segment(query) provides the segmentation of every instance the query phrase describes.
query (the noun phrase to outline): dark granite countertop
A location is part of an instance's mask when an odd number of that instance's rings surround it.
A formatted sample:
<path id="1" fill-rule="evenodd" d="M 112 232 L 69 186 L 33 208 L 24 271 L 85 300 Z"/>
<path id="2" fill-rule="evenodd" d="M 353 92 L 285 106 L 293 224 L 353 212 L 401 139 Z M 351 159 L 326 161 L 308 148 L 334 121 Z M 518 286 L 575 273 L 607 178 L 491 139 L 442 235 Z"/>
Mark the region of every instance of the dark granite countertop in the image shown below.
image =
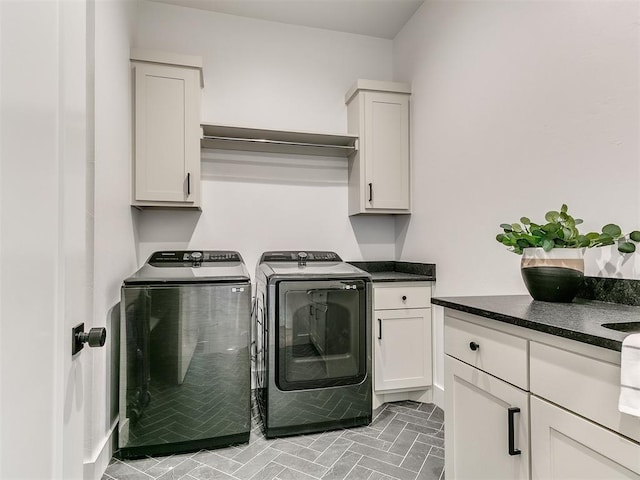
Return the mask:
<path id="1" fill-rule="evenodd" d="M 640 322 L 640 307 L 602 302 L 578 298 L 571 303 L 553 303 L 536 301 L 527 295 L 513 296 L 488 296 L 442 297 L 432 298 L 431 303 L 437 305 L 534 330 L 609 349 L 620 351 L 622 342 L 629 333 L 608 329 L 600 325 L 607 323 Z"/>
<path id="2" fill-rule="evenodd" d="M 373 282 L 395 282 L 418 281 L 436 281 L 435 264 L 431 264 L 412 262 L 386 261 L 372 261 L 366 262 L 359 261 L 355 262 L 347 262 L 371 274 Z"/>

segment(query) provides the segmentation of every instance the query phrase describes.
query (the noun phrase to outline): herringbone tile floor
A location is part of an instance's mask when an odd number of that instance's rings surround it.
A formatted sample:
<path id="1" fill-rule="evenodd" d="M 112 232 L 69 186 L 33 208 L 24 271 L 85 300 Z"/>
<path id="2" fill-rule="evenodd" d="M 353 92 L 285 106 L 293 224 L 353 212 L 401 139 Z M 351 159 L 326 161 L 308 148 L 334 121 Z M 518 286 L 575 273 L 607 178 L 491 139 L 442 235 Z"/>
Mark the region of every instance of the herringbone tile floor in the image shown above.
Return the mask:
<path id="1" fill-rule="evenodd" d="M 248 444 L 213 450 L 204 450 L 194 453 L 125 461 L 113 459 L 101 480 L 209 480 L 213 479 L 236 480 L 390 480 L 439 480 L 444 478 L 444 435 L 442 410 L 432 404 L 406 401 L 385 404 L 374 412 L 374 419 L 369 426 L 277 439 L 265 439 L 260 429 L 259 420 L 255 412 L 250 442 Z"/>

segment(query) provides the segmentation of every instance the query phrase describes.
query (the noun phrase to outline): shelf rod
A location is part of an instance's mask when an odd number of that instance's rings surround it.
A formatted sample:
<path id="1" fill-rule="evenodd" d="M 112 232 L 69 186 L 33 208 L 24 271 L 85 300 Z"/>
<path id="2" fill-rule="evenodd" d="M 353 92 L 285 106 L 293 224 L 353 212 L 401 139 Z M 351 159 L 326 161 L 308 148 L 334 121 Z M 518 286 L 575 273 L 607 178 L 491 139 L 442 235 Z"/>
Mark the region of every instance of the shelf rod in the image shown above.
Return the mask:
<path id="1" fill-rule="evenodd" d="M 258 143 L 267 144 L 272 144 L 290 146 L 312 147 L 329 148 L 336 148 L 348 150 L 356 150 L 356 146 L 322 144 L 298 142 L 294 142 L 275 140 L 250 138 L 228 137 L 204 135 L 202 139 L 209 140 L 216 140 L 236 142 Z"/>

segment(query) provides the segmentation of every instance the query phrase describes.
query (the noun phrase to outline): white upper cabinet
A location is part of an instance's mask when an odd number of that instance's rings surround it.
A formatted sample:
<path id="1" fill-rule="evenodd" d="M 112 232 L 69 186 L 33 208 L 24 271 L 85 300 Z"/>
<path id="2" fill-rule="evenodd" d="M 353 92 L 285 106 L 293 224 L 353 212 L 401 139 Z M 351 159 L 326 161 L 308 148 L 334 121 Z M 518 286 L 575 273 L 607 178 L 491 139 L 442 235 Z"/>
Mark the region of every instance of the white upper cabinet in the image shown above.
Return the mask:
<path id="1" fill-rule="evenodd" d="M 158 54 L 153 52 L 132 51 L 131 57 L 134 81 L 134 158 L 132 204 L 137 207 L 183 207 L 200 208 L 200 94 L 202 78 L 202 61 L 197 57 Z"/>
<path id="2" fill-rule="evenodd" d="M 366 80 L 358 80 L 345 96 L 348 109 L 348 133 L 359 135 L 360 140 L 359 150 L 349 158 L 349 215 L 366 213 L 385 214 L 410 214 L 410 157 L 409 153 L 410 117 L 409 109 L 410 85 L 403 83 Z"/>

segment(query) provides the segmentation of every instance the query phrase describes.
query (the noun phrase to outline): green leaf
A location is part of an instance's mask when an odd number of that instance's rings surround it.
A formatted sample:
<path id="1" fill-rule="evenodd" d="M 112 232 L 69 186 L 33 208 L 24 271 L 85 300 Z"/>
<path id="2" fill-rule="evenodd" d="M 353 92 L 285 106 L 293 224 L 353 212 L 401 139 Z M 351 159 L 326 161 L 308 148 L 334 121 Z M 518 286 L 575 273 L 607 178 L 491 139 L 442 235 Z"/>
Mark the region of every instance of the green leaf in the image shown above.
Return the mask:
<path id="1" fill-rule="evenodd" d="M 512 229 L 511 224 L 502 223 L 504 224 L 500 224 L 500 228 L 504 229 L 506 231 L 512 231 Z"/>
<path id="2" fill-rule="evenodd" d="M 524 225 L 530 225 L 531 223 L 530 219 L 526 217 L 521 217 L 520 222 Z"/>
<path id="3" fill-rule="evenodd" d="M 575 225 L 578 225 L 583 223 L 583 220 L 578 218 L 576 218 L 575 220 L 574 218 Z"/>
<path id="4" fill-rule="evenodd" d="M 545 214 L 545 219 L 546 221 L 551 223 L 553 222 L 557 222 L 560 215 L 559 212 L 555 211 L 550 211 Z"/>
<path id="5" fill-rule="evenodd" d="M 635 242 L 640 242 L 640 231 L 634 230 L 636 231 L 632 231 L 629 235 L 630 239 Z"/>
<path id="6" fill-rule="evenodd" d="M 618 225 L 614 224 L 608 224 L 603 227 L 602 228 L 602 232 L 605 234 L 615 238 L 619 237 L 622 233 L 621 229 Z"/>
<path id="7" fill-rule="evenodd" d="M 565 240 L 569 240 L 574 238 L 574 234 L 572 229 L 570 228 L 565 227 L 562 229 L 563 233 L 563 237 Z"/>
<path id="8" fill-rule="evenodd" d="M 497 235 L 496 236 L 496 240 L 501 243 L 502 243 L 505 237 L 505 235 L 501 233 Z"/>
<path id="9" fill-rule="evenodd" d="M 523 231 L 523 230 L 520 224 L 516 223 L 512 223 L 514 224 L 511 224 L 512 231 L 517 232 L 519 233 Z"/>
<path id="10" fill-rule="evenodd" d="M 562 204 L 561 208 L 561 212 L 564 213 L 566 213 L 568 209 L 567 205 L 566 204 Z"/>
<path id="11" fill-rule="evenodd" d="M 542 242 L 542 248 L 547 252 L 554 248 L 555 244 L 554 244 L 553 240 L 552 240 L 545 238 Z"/>
<path id="12" fill-rule="evenodd" d="M 549 233 L 557 231 L 560 227 L 558 224 L 554 223 L 548 223 L 541 227 L 545 232 L 549 232 Z"/>
<path id="13" fill-rule="evenodd" d="M 630 242 L 622 242 L 618 244 L 618 251 L 625 254 L 635 252 L 636 248 L 635 244 L 634 244 Z"/>
<path id="14" fill-rule="evenodd" d="M 590 247 L 588 246 L 592 243 L 591 242 L 586 236 L 580 236 L 577 241 L 578 243 L 578 247 L 584 248 L 585 247 Z"/>

